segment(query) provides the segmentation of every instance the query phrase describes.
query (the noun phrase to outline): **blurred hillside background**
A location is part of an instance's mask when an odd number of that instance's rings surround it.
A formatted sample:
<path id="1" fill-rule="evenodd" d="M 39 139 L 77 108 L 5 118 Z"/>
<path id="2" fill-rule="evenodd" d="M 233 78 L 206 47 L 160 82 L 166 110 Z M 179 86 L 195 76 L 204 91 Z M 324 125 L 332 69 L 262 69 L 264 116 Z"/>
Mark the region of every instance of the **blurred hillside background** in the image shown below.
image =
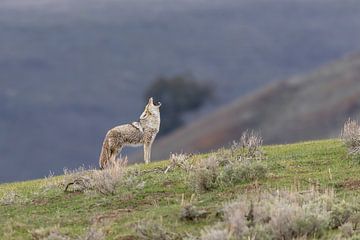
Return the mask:
<path id="1" fill-rule="evenodd" d="M 83 165 L 96 166 L 103 138 L 107 130 L 116 125 L 137 120 L 144 107 L 146 92 L 158 78 L 189 77 L 212 89 L 212 98 L 195 111 L 188 112 L 183 116 L 185 124 L 178 129 L 159 138 L 153 151 L 154 160 L 168 157 L 170 151 L 205 151 L 226 145 L 247 129 L 260 130 L 267 144 L 337 136 L 341 125 L 346 118 L 359 116 L 360 110 L 360 54 L 360 0 L 224 0 L 220 1 L 196 0 L 1 0 L 0 5 L 0 182 L 30 179 L 48 175 L 50 170 L 55 173 L 61 173 L 63 168 L 73 168 Z M 132 153 L 130 161 L 142 159 L 138 153 Z"/>

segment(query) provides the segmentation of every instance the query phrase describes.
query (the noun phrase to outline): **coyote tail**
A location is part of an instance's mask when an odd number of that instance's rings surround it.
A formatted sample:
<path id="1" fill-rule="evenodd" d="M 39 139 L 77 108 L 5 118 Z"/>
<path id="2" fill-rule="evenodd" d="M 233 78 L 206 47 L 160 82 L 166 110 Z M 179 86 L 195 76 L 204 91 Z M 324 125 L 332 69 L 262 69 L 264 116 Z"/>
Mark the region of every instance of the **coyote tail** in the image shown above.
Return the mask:
<path id="1" fill-rule="evenodd" d="M 100 169 L 104 169 L 107 165 L 110 160 L 111 154 L 110 149 L 109 142 L 107 138 L 108 137 L 106 137 L 103 142 L 103 143 L 99 159 L 99 163 Z"/>

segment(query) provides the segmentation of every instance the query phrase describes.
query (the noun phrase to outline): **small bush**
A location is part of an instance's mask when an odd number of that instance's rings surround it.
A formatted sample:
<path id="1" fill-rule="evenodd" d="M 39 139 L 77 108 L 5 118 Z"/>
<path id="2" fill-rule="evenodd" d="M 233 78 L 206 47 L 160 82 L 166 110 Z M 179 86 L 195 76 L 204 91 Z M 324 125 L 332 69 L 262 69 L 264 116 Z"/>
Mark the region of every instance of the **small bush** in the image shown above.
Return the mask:
<path id="1" fill-rule="evenodd" d="M 75 238 L 71 238 L 68 236 L 60 232 L 59 227 L 60 226 L 53 226 L 55 227 L 45 228 L 41 228 L 31 231 L 32 238 L 36 240 L 101 240 L 105 239 L 105 236 L 102 231 L 94 226 L 90 227 L 82 236 Z"/>
<path id="2" fill-rule="evenodd" d="M 233 164 L 238 162 L 249 161 L 262 161 L 266 159 L 265 153 L 262 148 L 263 139 L 259 134 L 253 131 L 246 131 L 243 132 L 239 141 L 233 141 L 232 145 L 231 145 L 230 149 L 221 148 L 214 153 L 213 153 L 218 160 L 220 165 L 223 166 L 230 164 Z"/>
<path id="3" fill-rule="evenodd" d="M 207 158 L 201 160 L 190 168 L 189 179 L 189 184 L 191 188 L 197 192 L 202 192 L 211 190 L 220 186 L 231 186 L 243 182 L 257 180 L 266 177 L 267 171 L 267 167 L 263 160 L 266 159 L 261 148 L 262 144 L 262 138 L 257 133 L 245 131 L 243 134 L 239 142 L 234 142 L 230 150 L 229 151 L 221 149 L 211 155 Z"/>
<path id="4" fill-rule="evenodd" d="M 354 233 L 353 227 L 351 223 L 346 223 L 342 225 L 339 228 L 341 232 L 343 237 L 347 238 L 351 237 Z"/>
<path id="5" fill-rule="evenodd" d="M 172 153 L 170 156 L 170 164 L 165 171 L 166 174 L 170 169 L 177 167 L 181 168 L 183 170 L 188 173 L 193 168 L 193 164 L 194 163 L 190 162 L 191 154 L 186 154 L 182 153 L 178 154 L 176 153 Z"/>
<path id="6" fill-rule="evenodd" d="M 91 226 L 85 233 L 85 234 L 78 239 L 81 240 L 101 240 L 105 239 L 105 235 L 101 229 L 95 226 Z"/>
<path id="7" fill-rule="evenodd" d="M 218 161 L 212 155 L 208 158 L 200 160 L 197 164 L 195 164 L 193 168 L 189 174 L 189 178 L 188 181 L 189 185 L 194 191 L 198 192 L 202 192 L 211 190 L 217 187 L 217 179 L 219 175 L 219 170 L 220 172 Z"/>
<path id="8" fill-rule="evenodd" d="M 3 205 L 10 205 L 14 204 L 18 202 L 19 196 L 15 191 L 8 191 L 10 192 L 6 192 L 2 197 L 1 199 L 0 197 L 0 204 Z"/>
<path id="9" fill-rule="evenodd" d="M 53 226 L 55 227 L 47 228 L 41 228 L 31 231 L 32 238 L 36 240 L 72 240 L 71 238 L 67 236 L 60 232 L 59 227 L 60 226 Z"/>
<path id="10" fill-rule="evenodd" d="M 155 240 L 153 239 L 162 240 L 180 240 L 181 238 L 182 237 L 177 234 L 169 231 L 164 228 L 161 224 L 151 221 L 139 221 L 135 227 L 135 230 L 137 238 L 141 240 Z"/>
<path id="11" fill-rule="evenodd" d="M 209 233 L 219 233 L 220 237 L 215 239 L 277 239 L 282 240 L 306 237 L 321 237 L 326 229 L 328 229 L 330 221 L 331 205 L 329 209 L 329 199 L 333 200 L 331 195 L 327 193 L 321 194 L 310 190 L 308 194 L 300 194 L 292 192 L 279 192 L 275 194 L 263 193 L 242 196 L 236 201 L 225 205 L 223 210 L 224 214 L 222 225 L 217 225 L 213 228 L 208 228 L 201 233 L 201 239 L 212 239 Z"/>
<path id="12" fill-rule="evenodd" d="M 330 223 L 330 227 L 333 228 L 337 228 L 346 223 L 352 219 L 355 221 L 357 221 L 356 217 L 358 214 L 360 209 L 357 209 L 357 207 L 351 204 L 344 201 L 341 202 L 336 204 L 333 204 L 331 208 Z"/>
<path id="13" fill-rule="evenodd" d="M 87 191 L 95 191 L 106 195 L 115 193 L 116 187 L 124 181 L 126 170 L 127 159 L 125 158 L 117 161 L 102 170 L 92 170 L 86 171 L 82 168 L 78 170 L 70 172 L 65 170 L 65 191 L 69 191 L 71 187 L 72 191 L 86 192 Z"/>
<path id="14" fill-rule="evenodd" d="M 201 236 L 200 240 L 227 240 L 231 239 L 231 234 L 226 230 L 222 227 L 221 226 L 215 227 L 217 226 L 211 228 L 207 228 L 207 229 L 201 231 Z"/>
<path id="15" fill-rule="evenodd" d="M 219 184 L 227 186 L 237 184 L 243 182 L 252 181 L 260 179 L 265 178 L 267 173 L 267 169 L 266 165 L 258 161 L 256 162 L 248 162 L 229 164 L 223 167 L 223 169 L 220 174 L 218 180 L 217 180 Z"/>
<path id="16" fill-rule="evenodd" d="M 180 219 L 182 220 L 186 220 L 191 221 L 196 220 L 200 218 L 203 218 L 207 216 L 208 212 L 204 210 L 200 210 L 196 207 L 190 203 L 183 206 L 182 207 L 180 213 Z"/>
<path id="17" fill-rule="evenodd" d="M 350 155 L 356 155 L 360 154 L 360 127 L 357 121 L 349 119 L 345 123 L 343 129 L 341 133 L 341 138 L 348 149 L 349 156 Z"/>

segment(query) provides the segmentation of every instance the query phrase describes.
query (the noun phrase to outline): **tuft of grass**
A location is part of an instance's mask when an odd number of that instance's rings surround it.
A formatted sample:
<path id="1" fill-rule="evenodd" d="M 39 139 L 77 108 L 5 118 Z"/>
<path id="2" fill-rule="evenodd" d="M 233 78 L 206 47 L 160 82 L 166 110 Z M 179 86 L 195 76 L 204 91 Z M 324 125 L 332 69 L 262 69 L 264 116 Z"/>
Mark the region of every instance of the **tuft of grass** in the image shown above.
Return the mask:
<path id="1" fill-rule="evenodd" d="M 189 176 L 189 186 L 196 192 L 205 192 L 220 187 L 218 186 L 226 187 L 235 185 L 240 183 L 253 181 L 265 178 L 267 174 L 268 170 L 264 160 L 266 159 L 262 147 L 262 140 L 261 136 L 253 131 L 247 131 L 243 133 L 239 142 L 234 142 L 229 151 L 222 149 L 212 154 L 206 158 L 202 159 L 191 168 Z"/>
<path id="2" fill-rule="evenodd" d="M 20 196 L 14 191 L 10 191 L 5 193 L 4 194 L 0 200 L 0 204 L 3 205 L 11 205 L 16 203 L 20 201 L 19 200 Z"/>
<path id="3" fill-rule="evenodd" d="M 172 153 L 169 158 L 170 163 L 169 165 L 166 169 L 164 173 L 166 173 L 171 169 L 178 167 L 188 173 L 193 168 L 193 164 L 190 160 L 191 156 L 192 156 L 191 154 L 177 153 Z"/>
<path id="4" fill-rule="evenodd" d="M 201 231 L 201 235 L 200 240 L 227 240 L 231 239 L 231 234 L 225 229 L 220 225 L 218 226 L 217 226 L 206 228 L 205 229 Z"/>
<path id="5" fill-rule="evenodd" d="M 79 238 L 79 240 L 101 240 L 105 239 L 105 235 L 101 229 L 95 226 L 91 226 L 85 233 L 84 235 Z"/>
<path id="6" fill-rule="evenodd" d="M 265 178 L 268 171 L 267 167 L 266 165 L 262 163 L 257 161 L 258 162 L 244 162 L 229 164 L 223 167 L 223 169 L 218 177 L 217 182 L 222 186 L 232 186 L 240 183 L 245 182 L 253 181 Z"/>
<path id="7" fill-rule="evenodd" d="M 115 194 L 116 189 L 122 182 L 124 180 L 126 167 L 127 163 L 127 158 L 116 161 L 109 165 L 103 170 L 92 170 L 86 171 L 82 169 L 65 174 L 66 178 L 66 184 L 65 191 L 69 191 L 70 187 L 74 191 L 86 192 L 87 191 L 95 191 L 105 195 Z"/>
<path id="8" fill-rule="evenodd" d="M 229 149 L 225 149 L 223 148 L 214 153 L 219 160 L 219 164 L 223 166 L 225 165 L 248 161 L 262 161 L 266 159 L 266 156 L 262 146 L 263 140 L 260 134 L 254 131 L 250 131 L 246 130 L 248 131 L 243 132 L 239 140 L 233 142 Z"/>
<path id="9" fill-rule="evenodd" d="M 333 190 L 327 191 L 321 193 L 312 189 L 303 193 L 287 191 L 279 191 L 273 194 L 260 192 L 255 194 L 241 195 L 238 200 L 224 205 L 223 213 L 224 212 L 223 222 L 214 226 L 214 231 L 211 227 L 207 227 L 202 233 L 201 239 L 212 239 L 208 236 L 216 233 L 226 237 L 225 239 L 274 239 L 285 240 L 306 237 L 322 237 L 327 230 L 341 227 L 340 228 L 348 233 L 354 231 L 354 225 L 351 221 L 352 217 L 358 214 L 359 209 L 351 203 L 338 202 L 335 198 Z"/>
<path id="10" fill-rule="evenodd" d="M 171 232 L 163 227 L 160 223 L 152 221 L 141 221 L 136 224 L 135 229 L 136 235 L 138 239 L 143 240 L 155 240 L 153 239 L 162 240 L 178 240 L 182 239 L 180 235 L 175 233 Z"/>
<path id="11" fill-rule="evenodd" d="M 45 228 L 40 228 L 35 230 L 31 232 L 32 238 L 36 240 L 73 240 L 68 236 L 67 236 L 60 231 L 59 226 L 53 226 L 55 227 Z"/>
<path id="12" fill-rule="evenodd" d="M 345 122 L 345 123 L 341 133 L 341 138 L 343 141 L 348 150 L 348 154 L 351 155 L 359 155 L 360 153 L 360 127 L 357 121 L 349 119 Z"/>
<path id="13" fill-rule="evenodd" d="M 219 163 L 215 156 L 212 156 L 202 159 L 196 163 L 190 172 L 188 178 L 188 184 L 192 190 L 199 193 L 212 190 L 213 189 L 217 188 L 217 179 L 219 175 L 220 172 Z"/>
<path id="14" fill-rule="evenodd" d="M 191 221 L 198 220 L 198 219 L 206 217 L 208 214 L 208 212 L 204 210 L 199 210 L 197 207 L 190 203 L 183 205 L 180 212 L 180 219 L 183 220 Z"/>

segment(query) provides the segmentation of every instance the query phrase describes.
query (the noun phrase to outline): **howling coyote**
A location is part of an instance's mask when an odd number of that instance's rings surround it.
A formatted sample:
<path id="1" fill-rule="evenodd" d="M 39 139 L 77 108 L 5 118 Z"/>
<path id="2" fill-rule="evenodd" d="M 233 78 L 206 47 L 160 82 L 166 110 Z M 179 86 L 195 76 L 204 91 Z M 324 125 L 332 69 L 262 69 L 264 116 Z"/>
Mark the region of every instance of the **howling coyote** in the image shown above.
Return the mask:
<path id="1" fill-rule="evenodd" d="M 101 169 L 105 168 L 109 163 L 113 163 L 118 155 L 121 151 L 124 146 L 131 146 L 144 145 L 144 160 L 146 164 L 150 162 L 151 151 L 151 147 L 154 140 L 159 130 L 160 126 L 160 109 L 161 103 L 159 102 L 156 106 L 153 102 L 153 98 L 150 98 L 147 104 L 143 113 L 141 114 L 139 122 L 134 122 L 130 124 L 126 124 L 115 127 L 108 131 L 103 142 L 102 148 L 99 160 L 99 164 Z"/>

